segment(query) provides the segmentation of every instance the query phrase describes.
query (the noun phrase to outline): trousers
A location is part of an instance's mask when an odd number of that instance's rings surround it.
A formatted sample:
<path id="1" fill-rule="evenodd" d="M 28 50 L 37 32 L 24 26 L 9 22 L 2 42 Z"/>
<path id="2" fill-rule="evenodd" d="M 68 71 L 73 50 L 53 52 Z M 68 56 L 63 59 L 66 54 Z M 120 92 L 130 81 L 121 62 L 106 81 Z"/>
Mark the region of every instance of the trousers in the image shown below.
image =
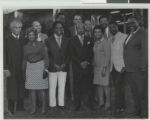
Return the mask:
<path id="1" fill-rule="evenodd" d="M 141 111 L 142 109 L 142 102 L 144 98 L 144 95 L 146 94 L 144 94 L 146 86 L 146 81 L 145 77 L 146 79 L 146 74 L 142 72 L 138 71 L 136 72 L 126 72 L 125 75 L 125 79 L 126 81 L 129 85 L 130 86 L 134 101 L 135 106 L 135 110 L 137 111 Z"/>
<path id="2" fill-rule="evenodd" d="M 58 72 L 49 72 L 49 106 L 51 107 L 55 107 L 56 105 L 56 90 L 58 84 L 58 106 L 64 106 L 64 100 L 65 88 L 66 82 L 67 72 L 63 72 L 62 71 Z"/>
<path id="3" fill-rule="evenodd" d="M 115 108 L 118 109 L 125 108 L 125 86 L 124 77 L 124 73 L 121 73 L 115 70 L 114 66 L 113 69 L 111 73 L 112 79 L 114 84 L 115 90 Z"/>

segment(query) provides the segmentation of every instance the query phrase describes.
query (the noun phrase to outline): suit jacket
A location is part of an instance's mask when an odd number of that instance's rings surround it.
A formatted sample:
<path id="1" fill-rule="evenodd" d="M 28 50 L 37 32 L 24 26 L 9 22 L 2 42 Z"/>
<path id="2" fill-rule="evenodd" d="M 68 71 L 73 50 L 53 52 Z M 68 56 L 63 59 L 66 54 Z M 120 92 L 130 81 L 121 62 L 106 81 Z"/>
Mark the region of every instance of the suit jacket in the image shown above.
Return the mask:
<path id="1" fill-rule="evenodd" d="M 125 67 L 127 72 L 135 72 L 143 70 L 145 70 L 143 71 L 147 70 L 148 62 L 148 36 L 147 32 L 140 28 L 137 32 L 132 35 L 127 43 L 128 44 L 124 44 L 124 57 Z"/>
<path id="2" fill-rule="evenodd" d="M 68 67 L 69 57 L 69 39 L 68 39 L 64 37 L 62 38 L 61 47 L 59 47 L 57 42 L 54 36 L 54 35 L 52 36 L 45 41 L 46 45 L 47 45 L 49 58 L 49 71 L 52 72 L 57 72 L 56 68 L 53 66 L 56 64 L 60 66 L 60 65 L 64 64 L 67 66 L 61 71 L 67 71 Z"/>
<path id="3" fill-rule="evenodd" d="M 82 47 L 82 45 L 78 37 L 79 36 L 75 36 L 72 38 L 71 45 L 71 49 L 70 47 L 71 51 L 71 54 L 73 69 L 79 70 L 77 71 L 83 70 L 80 65 L 81 62 L 86 61 L 88 61 L 91 65 L 93 57 L 93 52 L 92 47 L 93 49 L 93 43 L 91 38 L 87 37 L 84 36 L 84 43 Z"/>
<path id="4" fill-rule="evenodd" d="M 114 65 L 115 70 L 119 72 L 121 72 L 122 68 L 125 67 L 124 62 L 123 55 L 124 41 L 126 40 L 127 36 L 126 34 L 119 32 L 114 36 L 113 35 L 110 41 L 111 45 L 111 72 Z"/>

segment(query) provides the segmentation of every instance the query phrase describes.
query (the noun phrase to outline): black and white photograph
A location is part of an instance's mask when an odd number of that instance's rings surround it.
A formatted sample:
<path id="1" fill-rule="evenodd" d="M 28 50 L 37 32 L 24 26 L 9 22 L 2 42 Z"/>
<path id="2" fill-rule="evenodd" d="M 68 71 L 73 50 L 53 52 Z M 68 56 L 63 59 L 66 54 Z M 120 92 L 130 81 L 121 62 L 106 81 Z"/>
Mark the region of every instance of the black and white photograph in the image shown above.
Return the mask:
<path id="1" fill-rule="evenodd" d="M 4 119 L 107 119 L 148 119 L 148 36 L 148 15 L 149 13 L 148 8 L 114 8 L 108 7 L 104 9 L 100 8 L 74 8 L 70 9 L 64 8 L 55 8 L 48 9 L 25 9 L 15 8 L 3 9 L 3 89 L 4 93 L 3 98 L 4 103 L 3 108 Z"/>

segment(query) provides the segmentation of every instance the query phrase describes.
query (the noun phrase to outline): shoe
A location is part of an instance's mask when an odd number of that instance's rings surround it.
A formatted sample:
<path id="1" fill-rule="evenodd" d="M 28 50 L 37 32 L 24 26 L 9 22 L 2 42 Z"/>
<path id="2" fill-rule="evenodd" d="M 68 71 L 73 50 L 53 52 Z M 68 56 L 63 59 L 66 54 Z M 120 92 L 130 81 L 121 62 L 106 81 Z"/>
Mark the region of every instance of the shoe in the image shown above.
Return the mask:
<path id="1" fill-rule="evenodd" d="M 104 107 L 104 110 L 106 114 L 112 114 L 111 107 L 109 105 L 108 107 Z"/>
<path id="2" fill-rule="evenodd" d="M 5 112 L 5 115 L 9 116 L 13 116 L 13 113 L 8 110 L 9 111 Z"/>
<path id="3" fill-rule="evenodd" d="M 103 109 L 104 108 L 104 104 L 100 104 L 102 105 L 99 105 L 99 109 Z"/>
<path id="4" fill-rule="evenodd" d="M 58 112 L 58 108 L 56 107 L 50 107 L 50 112 Z"/>
<path id="5" fill-rule="evenodd" d="M 36 110 L 30 112 L 31 115 L 35 115 L 36 114 Z"/>
<path id="6" fill-rule="evenodd" d="M 70 111 L 68 110 L 66 110 L 68 109 L 64 106 L 59 106 L 58 108 L 61 113 L 65 113 Z"/>
<path id="7" fill-rule="evenodd" d="M 75 107 L 74 111 L 80 111 L 81 107 L 80 106 L 76 106 L 78 107 Z"/>
<path id="8" fill-rule="evenodd" d="M 44 115 L 46 114 L 46 110 L 45 110 L 41 112 L 43 116 Z"/>
<path id="9" fill-rule="evenodd" d="M 24 107 L 18 107 L 17 106 L 16 111 L 25 111 Z"/>
<path id="10" fill-rule="evenodd" d="M 124 112 L 126 110 L 123 108 L 119 108 L 115 110 L 115 112 L 116 114 L 120 114 Z"/>
<path id="11" fill-rule="evenodd" d="M 89 105 L 87 106 L 91 111 L 95 111 L 95 109 L 93 105 Z"/>

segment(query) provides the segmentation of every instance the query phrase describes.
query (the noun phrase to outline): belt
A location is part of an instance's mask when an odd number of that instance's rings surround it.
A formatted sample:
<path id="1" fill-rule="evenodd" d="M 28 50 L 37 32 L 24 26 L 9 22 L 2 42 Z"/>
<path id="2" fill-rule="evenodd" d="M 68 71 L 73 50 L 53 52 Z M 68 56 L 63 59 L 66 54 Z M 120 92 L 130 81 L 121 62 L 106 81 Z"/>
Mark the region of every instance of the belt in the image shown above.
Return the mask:
<path id="1" fill-rule="evenodd" d="M 30 60 L 27 61 L 30 63 L 36 63 L 43 60 L 43 56 L 42 58 L 34 61 Z"/>

